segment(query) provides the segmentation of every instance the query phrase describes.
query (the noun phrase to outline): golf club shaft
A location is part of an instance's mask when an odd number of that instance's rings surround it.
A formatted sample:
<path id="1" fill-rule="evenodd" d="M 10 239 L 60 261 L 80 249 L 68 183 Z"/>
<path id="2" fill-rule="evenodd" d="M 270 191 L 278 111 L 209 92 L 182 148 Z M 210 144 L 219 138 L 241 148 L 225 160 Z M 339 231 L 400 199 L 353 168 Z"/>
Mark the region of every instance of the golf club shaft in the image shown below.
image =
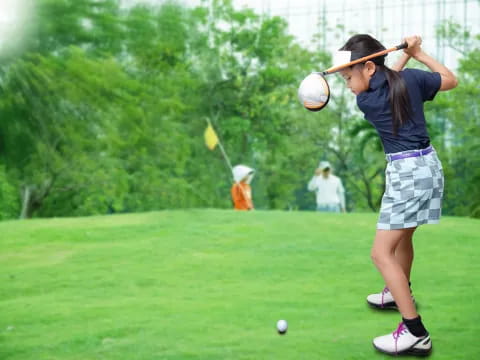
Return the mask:
<path id="1" fill-rule="evenodd" d="M 339 71 L 343 69 L 347 68 L 356 64 L 361 63 L 376 57 L 382 56 L 393 51 L 398 51 L 396 50 L 404 49 L 408 47 L 408 45 L 406 42 L 397 46 L 387 49 L 381 51 L 361 58 L 352 61 L 345 64 L 332 67 L 326 70 L 321 73 L 323 75 L 328 75 Z"/>

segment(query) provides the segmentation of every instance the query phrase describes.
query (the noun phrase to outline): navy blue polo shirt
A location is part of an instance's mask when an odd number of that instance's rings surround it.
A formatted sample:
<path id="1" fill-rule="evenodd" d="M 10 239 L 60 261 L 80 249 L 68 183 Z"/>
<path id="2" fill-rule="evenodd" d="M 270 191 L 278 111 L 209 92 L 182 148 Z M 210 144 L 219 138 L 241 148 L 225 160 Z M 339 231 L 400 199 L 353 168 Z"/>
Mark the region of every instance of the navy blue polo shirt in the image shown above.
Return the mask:
<path id="1" fill-rule="evenodd" d="M 416 69 L 406 69 L 400 72 L 400 73 L 406 84 L 412 109 L 411 114 L 411 118 L 402 126 L 398 130 L 398 135 L 393 135 L 393 122 L 391 108 L 389 100 L 389 87 L 384 71 L 378 69 L 370 80 L 369 89 L 357 95 L 357 105 L 364 114 L 365 118 L 375 127 L 382 141 L 385 153 L 394 153 L 402 151 L 425 148 L 429 146 L 430 140 L 426 126 L 423 105 L 425 101 L 433 100 L 441 85 L 441 77 L 439 73 L 435 72 L 429 72 Z"/>

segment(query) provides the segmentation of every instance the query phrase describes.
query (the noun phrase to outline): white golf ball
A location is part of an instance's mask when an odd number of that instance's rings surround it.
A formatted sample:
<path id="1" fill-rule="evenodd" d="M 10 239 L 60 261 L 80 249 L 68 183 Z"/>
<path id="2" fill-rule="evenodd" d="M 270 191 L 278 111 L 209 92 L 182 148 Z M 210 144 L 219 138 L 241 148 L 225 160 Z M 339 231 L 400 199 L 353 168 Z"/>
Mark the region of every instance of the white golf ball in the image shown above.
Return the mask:
<path id="1" fill-rule="evenodd" d="M 277 329 L 279 333 L 283 335 L 284 334 L 287 332 L 288 325 L 286 320 L 279 320 L 277 323 Z"/>

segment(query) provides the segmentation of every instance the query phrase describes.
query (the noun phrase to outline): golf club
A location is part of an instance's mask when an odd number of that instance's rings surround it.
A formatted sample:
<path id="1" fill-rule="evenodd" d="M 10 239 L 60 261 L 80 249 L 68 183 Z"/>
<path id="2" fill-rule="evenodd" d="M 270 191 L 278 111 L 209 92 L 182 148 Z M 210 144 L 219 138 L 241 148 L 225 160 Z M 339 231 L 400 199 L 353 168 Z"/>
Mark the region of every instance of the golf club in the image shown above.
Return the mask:
<path id="1" fill-rule="evenodd" d="M 357 64 L 362 63 L 374 58 L 385 55 L 391 52 L 407 48 L 408 44 L 405 42 L 401 44 L 348 62 L 343 64 L 334 66 L 322 72 L 313 72 L 304 79 L 299 86 L 298 95 L 300 101 L 305 108 L 310 111 L 318 111 L 324 108 L 328 103 L 330 96 L 330 89 L 328 83 L 325 78 L 326 75 L 329 75 Z"/>

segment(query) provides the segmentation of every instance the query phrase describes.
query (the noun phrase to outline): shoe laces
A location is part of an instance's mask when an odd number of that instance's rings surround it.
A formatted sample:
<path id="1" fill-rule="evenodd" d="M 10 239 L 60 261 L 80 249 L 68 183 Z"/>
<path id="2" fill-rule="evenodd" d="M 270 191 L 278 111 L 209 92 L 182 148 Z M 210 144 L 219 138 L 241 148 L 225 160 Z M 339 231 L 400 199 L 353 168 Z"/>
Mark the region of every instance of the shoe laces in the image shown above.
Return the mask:
<path id="1" fill-rule="evenodd" d="M 402 335 L 407 333 L 409 331 L 403 322 L 401 322 L 393 333 L 393 337 L 395 341 L 395 352 L 398 353 L 397 349 L 397 345 L 399 337 Z"/>
<path id="2" fill-rule="evenodd" d="M 382 291 L 381 306 L 383 309 L 384 305 L 384 297 L 386 293 L 390 292 L 388 288 L 389 287 L 384 287 L 384 289 Z"/>

